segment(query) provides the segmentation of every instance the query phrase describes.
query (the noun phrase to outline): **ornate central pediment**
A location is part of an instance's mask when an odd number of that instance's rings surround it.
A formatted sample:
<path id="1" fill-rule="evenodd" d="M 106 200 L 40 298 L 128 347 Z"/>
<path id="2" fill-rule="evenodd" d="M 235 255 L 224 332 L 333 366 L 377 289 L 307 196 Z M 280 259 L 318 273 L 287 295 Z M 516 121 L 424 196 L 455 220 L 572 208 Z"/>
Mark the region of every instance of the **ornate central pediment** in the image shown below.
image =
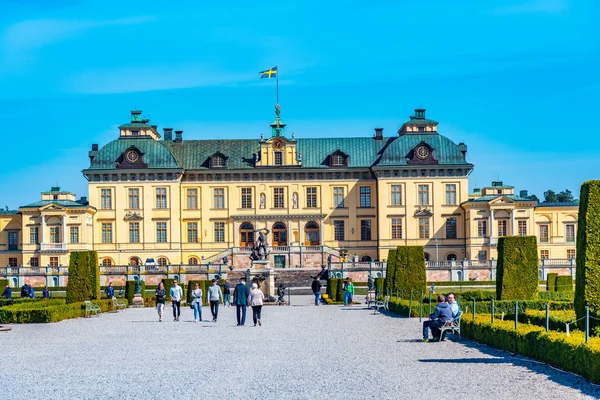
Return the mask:
<path id="1" fill-rule="evenodd" d="M 429 217 L 433 215 L 433 212 L 427 208 L 420 208 L 416 210 L 414 214 L 415 217 Z"/>
<path id="2" fill-rule="evenodd" d="M 131 221 L 136 221 L 143 220 L 143 217 L 140 212 L 129 211 L 125 214 L 124 219 L 124 220 Z"/>

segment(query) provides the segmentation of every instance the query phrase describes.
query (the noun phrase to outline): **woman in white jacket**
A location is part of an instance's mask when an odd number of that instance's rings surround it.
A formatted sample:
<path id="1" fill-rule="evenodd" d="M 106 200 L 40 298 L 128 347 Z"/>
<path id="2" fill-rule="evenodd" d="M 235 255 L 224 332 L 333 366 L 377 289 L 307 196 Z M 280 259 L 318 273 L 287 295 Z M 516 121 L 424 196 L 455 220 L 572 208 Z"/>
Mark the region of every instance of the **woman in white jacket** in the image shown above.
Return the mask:
<path id="1" fill-rule="evenodd" d="M 192 304 L 194 311 L 194 318 L 195 322 L 202 321 L 202 290 L 199 285 L 200 284 L 196 283 L 195 288 L 192 292 Z"/>
<path id="2" fill-rule="evenodd" d="M 252 289 L 249 294 L 248 299 L 248 304 L 252 307 L 253 315 L 254 326 L 261 325 L 261 312 L 263 304 L 264 295 L 256 283 L 252 283 Z"/>

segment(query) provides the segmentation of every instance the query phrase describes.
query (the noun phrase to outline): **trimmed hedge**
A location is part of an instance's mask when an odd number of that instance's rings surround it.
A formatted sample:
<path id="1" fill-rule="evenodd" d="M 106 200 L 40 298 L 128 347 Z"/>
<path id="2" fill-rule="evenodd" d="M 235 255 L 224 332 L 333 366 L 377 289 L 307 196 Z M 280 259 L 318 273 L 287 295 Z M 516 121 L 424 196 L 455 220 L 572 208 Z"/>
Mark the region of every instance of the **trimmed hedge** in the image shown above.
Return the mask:
<path id="1" fill-rule="evenodd" d="M 538 287 L 538 267 L 537 240 L 535 236 L 515 236 L 511 237 L 500 237 L 498 243 L 498 255 L 496 292 L 499 300 L 532 300 L 537 299 Z"/>
<path id="2" fill-rule="evenodd" d="M 1 297 L 3 292 L 7 285 L 8 287 L 8 280 L 6 279 L 0 279 L 0 295 Z"/>
<path id="3" fill-rule="evenodd" d="M 574 298 L 574 294 L 573 291 L 569 291 L 571 292 L 539 292 L 538 295 L 538 299 L 541 300 L 568 301 L 573 302 Z"/>
<path id="4" fill-rule="evenodd" d="M 335 300 L 333 297 L 332 299 L 337 302 L 343 302 L 344 300 L 344 292 L 343 287 L 345 279 L 339 278 L 336 283 L 337 283 L 337 288 Z"/>
<path id="5" fill-rule="evenodd" d="M 397 253 L 397 249 L 391 249 L 388 253 L 387 265 L 385 281 L 384 286 L 385 292 L 386 294 L 390 293 L 394 290 L 395 286 L 395 278 Z M 384 294 L 378 291 L 377 294 Z"/>
<path id="6" fill-rule="evenodd" d="M 385 283 L 385 278 L 375 278 L 375 283 L 376 293 L 379 294 L 383 294 Z"/>
<path id="7" fill-rule="evenodd" d="M 585 307 L 589 306 L 591 316 L 600 317 L 600 180 L 584 182 L 581 187 L 577 231 L 576 254 L 576 280 L 575 303 L 577 318 L 585 317 Z M 593 328 L 598 323 L 591 323 Z M 595 321 L 591 318 L 590 322 Z"/>
<path id="8" fill-rule="evenodd" d="M 576 315 L 574 310 L 569 310 L 557 311 L 551 309 L 549 313 L 549 329 L 557 331 L 565 332 L 565 322 L 570 322 L 576 320 Z M 545 311 L 532 310 L 528 310 L 524 313 L 520 313 L 518 318 L 520 323 L 524 323 L 539 326 L 545 328 Z M 505 316 L 505 320 L 510 320 L 514 321 L 514 314 L 509 314 Z M 569 329 L 574 330 L 574 325 Z M 582 324 L 583 328 L 584 324 Z"/>
<path id="9" fill-rule="evenodd" d="M 556 292 L 573 292 L 573 279 L 571 275 L 560 275 L 556 277 L 556 281 L 555 285 L 556 289 Z"/>
<path id="10" fill-rule="evenodd" d="M 407 293 L 414 289 L 414 293 L 420 293 L 420 291 L 425 289 L 427 280 L 425 259 L 423 246 L 399 246 L 397 250 L 396 265 L 395 269 L 394 284 L 392 288 L 392 292 L 404 290 Z"/>
<path id="11" fill-rule="evenodd" d="M 555 292 L 556 290 L 556 279 L 558 275 L 557 273 L 548 273 L 547 275 L 547 279 L 546 290 L 549 292 Z"/>
<path id="12" fill-rule="evenodd" d="M 72 303 L 68 304 L 62 299 L 52 299 L 48 300 L 17 304 L 0 308 L 0 323 L 38 323 L 57 322 L 66 319 L 83 317 L 85 314 L 85 306 L 83 302 Z M 101 307 L 101 312 L 106 312 L 112 310 L 112 301 L 108 300 L 99 300 L 93 302 Z"/>
<path id="13" fill-rule="evenodd" d="M 69 268 L 68 272 L 69 276 L 67 288 L 66 301 L 68 303 L 74 303 L 92 299 L 93 297 L 92 283 L 88 268 L 88 256 L 87 252 L 72 252 L 70 255 Z"/>
<path id="14" fill-rule="evenodd" d="M 98 261 L 98 255 L 96 251 L 87 251 L 87 256 L 88 272 L 90 279 L 92 298 L 97 300 L 101 299 L 100 280 L 100 271 Z"/>
<path id="15" fill-rule="evenodd" d="M 342 279 L 339 278 L 330 278 L 328 280 L 326 293 L 330 299 L 337 299 L 338 285 L 338 281 Z"/>
<path id="16" fill-rule="evenodd" d="M 572 332 L 570 337 L 562 333 L 553 331 L 545 332 L 544 328 L 527 324 L 520 324 L 518 330 L 514 330 L 514 322 L 504 321 L 497 321 L 492 325 L 488 317 L 476 317 L 474 320 L 467 314 L 462 320 L 461 333 L 466 337 L 506 351 L 515 352 L 541 361 L 557 367 L 580 375 L 596 383 L 600 382 L 600 339 L 591 337 L 589 343 L 584 343 L 584 334 L 580 332 Z"/>
<path id="17" fill-rule="evenodd" d="M 438 282 L 427 282 L 427 286 L 431 286 L 432 283 L 437 287 L 450 286 L 454 287 L 463 286 L 495 286 L 497 281 L 440 281 Z"/>

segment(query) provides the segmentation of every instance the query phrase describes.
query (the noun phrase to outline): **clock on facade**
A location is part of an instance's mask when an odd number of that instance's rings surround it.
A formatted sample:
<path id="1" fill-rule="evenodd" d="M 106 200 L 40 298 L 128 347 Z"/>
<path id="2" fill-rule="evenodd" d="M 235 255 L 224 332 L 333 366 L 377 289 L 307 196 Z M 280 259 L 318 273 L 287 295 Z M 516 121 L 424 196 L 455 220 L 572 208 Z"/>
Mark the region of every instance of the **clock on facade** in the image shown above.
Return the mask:
<path id="1" fill-rule="evenodd" d="M 420 145 L 422 146 L 417 147 L 416 152 L 416 156 L 420 159 L 426 159 L 429 155 L 429 150 L 426 146 Z"/>
<path id="2" fill-rule="evenodd" d="M 277 150 L 281 149 L 285 146 L 284 145 L 283 141 L 279 140 L 275 140 L 272 145 L 273 148 Z"/>
<path id="3" fill-rule="evenodd" d="M 129 150 L 126 154 L 126 160 L 130 163 L 135 163 L 139 158 L 139 157 L 138 153 L 134 150 Z"/>

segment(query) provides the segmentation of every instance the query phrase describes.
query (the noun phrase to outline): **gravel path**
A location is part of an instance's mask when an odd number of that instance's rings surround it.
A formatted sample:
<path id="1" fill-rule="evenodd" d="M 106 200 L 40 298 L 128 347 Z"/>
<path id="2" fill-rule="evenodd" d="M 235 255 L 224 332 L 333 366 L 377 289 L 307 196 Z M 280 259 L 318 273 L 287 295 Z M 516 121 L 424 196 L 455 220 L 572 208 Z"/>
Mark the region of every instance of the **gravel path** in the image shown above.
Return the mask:
<path id="1" fill-rule="evenodd" d="M 526 359 L 512 358 L 507 354 L 469 341 L 433 343 L 415 342 L 420 336 L 419 320 L 377 315 L 361 307 L 310 306 L 310 296 L 292 297 L 292 307 L 264 306 L 263 311 L 263 327 L 253 327 L 250 312 L 246 327 L 236 327 L 235 308 L 221 308 L 218 322 L 193 323 L 192 310 L 183 308 L 181 322 L 173 322 L 171 316 L 159 324 L 154 309 L 131 309 L 88 319 L 70 320 L 52 324 L 13 325 L 11 332 L 1 332 L 0 397 L 15 399 L 45 398 L 50 399 L 126 399 L 217 398 L 225 399 L 242 398 L 297 399 L 310 398 L 403 399 L 407 398 L 514 399 L 550 398 L 557 399 L 600 398 L 600 387 L 587 383 L 584 379 Z M 203 315 L 207 319 L 211 312 L 205 307 Z"/>

